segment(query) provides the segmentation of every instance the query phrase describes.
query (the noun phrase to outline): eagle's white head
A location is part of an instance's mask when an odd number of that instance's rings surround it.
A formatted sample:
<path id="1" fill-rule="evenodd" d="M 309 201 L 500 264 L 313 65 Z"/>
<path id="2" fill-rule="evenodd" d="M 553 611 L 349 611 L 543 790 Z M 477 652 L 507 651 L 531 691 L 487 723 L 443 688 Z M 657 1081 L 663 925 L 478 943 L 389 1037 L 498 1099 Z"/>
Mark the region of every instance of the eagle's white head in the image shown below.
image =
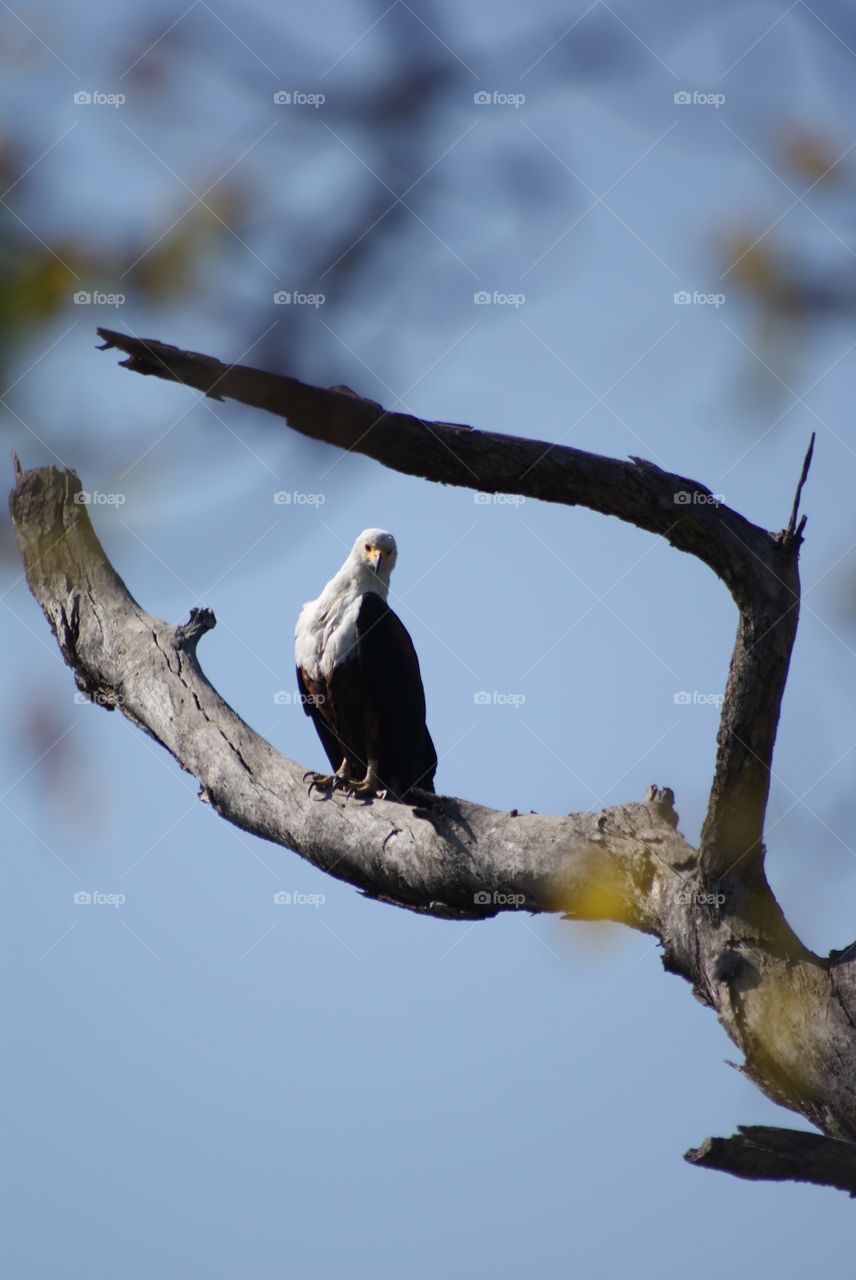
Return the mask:
<path id="1" fill-rule="evenodd" d="M 366 592 L 373 592 L 386 599 L 392 570 L 397 558 L 396 541 L 389 532 L 374 527 L 360 533 L 340 570 L 326 585 L 320 596 L 304 605 L 299 617 L 295 633 L 297 665 L 313 678 L 320 674 L 325 676 L 351 652 L 356 641 L 355 625 L 361 598 Z"/>
<path id="2" fill-rule="evenodd" d="M 369 589 L 379 583 L 382 587 L 384 596 L 389 586 L 390 576 L 397 560 L 397 547 L 393 534 L 380 529 L 373 528 L 365 530 L 357 537 L 349 557 L 349 561 L 355 577 L 366 584 Z"/>

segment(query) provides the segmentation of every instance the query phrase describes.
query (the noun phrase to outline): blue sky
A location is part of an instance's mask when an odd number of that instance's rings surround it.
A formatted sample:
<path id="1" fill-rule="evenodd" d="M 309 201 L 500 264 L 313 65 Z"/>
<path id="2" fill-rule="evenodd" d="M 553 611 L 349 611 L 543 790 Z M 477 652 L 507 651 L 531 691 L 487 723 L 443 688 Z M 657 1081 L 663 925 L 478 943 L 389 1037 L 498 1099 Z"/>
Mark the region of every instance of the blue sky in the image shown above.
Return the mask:
<path id="1" fill-rule="evenodd" d="M 71 233 L 115 251 L 114 275 L 68 282 L 68 305 L 13 355 L 4 425 L 25 466 L 60 462 L 79 469 L 85 489 L 116 498 L 92 506 L 95 531 L 142 606 L 175 623 L 204 603 L 219 620 L 199 649 L 205 673 L 238 712 L 288 756 L 319 767 L 323 752 L 293 693 L 292 625 L 366 525 L 391 528 L 400 547 L 391 596 L 420 652 L 441 790 L 499 807 L 559 813 L 640 799 L 651 782 L 674 787 L 683 832 L 695 841 L 703 818 L 736 613 L 724 588 L 698 563 L 642 532 L 582 510 L 477 500 L 302 441 L 268 418 L 129 374 L 94 348 L 97 323 L 337 384 L 419 414 L 652 461 L 703 482 L 753 521 L 783 528 L 810 433 L 819 437 L 805 498 L 804 605 L 777 749 L 768 828 L 768 876 L 793 927 L 819 952 L 854 939 L 854 725 L 852 320 L 807 322 L 782 366 L 718 248 L 735 227 L 847 279 L 854 255 L 846 185 L 856 165 L 852 35 L 833 6 L 737 5 L 700 19 L 676 5 L 510 6 L 279 6 L 101 6 L 80 16 L 53 2 L 3 12 L 4 106 L 38 164 L 6 205 L 56 253 Z M 684 1149 L 742 1123 L 796 1124 L 726 1065 L 739 1054 L 682 981 L 664 974 L 652 940 L 622 929 L 516 916 L 476 925 L 428 920 L 370 902 L 287 853 L 230 828 L 196 800 L 196 783 L 126 721 L 75 701 L 73 682 L 14 563 L 5 562 L 2 800 L 8 1034 L 14 1083 L 7 1096 L 3 1251 L 18 1278 L 365 1276 L 656 1276 L 678 1258 L 702 1278 L 720 1275 L 725 1221 L 730 1275 L 796 1277 L 851 1256 L 850 1206 L 837 1192 L 746 1184 L 684 1165 Z M 375 137 L 358 112 L 405 54 L 455 71 L 426 118 Z M 178 294 L 135 296 L 129 245 L 168 245 L 189 227 L 221 231 Z M 818 184 L 782 164 L 781 142 L 796 125 L 825 137 L 841 183 Z M 393 202 L 413 183 L 395 230 L 353 224 L 368 190 Z M 349 233 L 368 253 L 352 276 L 331 273 L 320 249 Z M 74 304 L 78 289 L 125 294 L 120 307 Z M 326 293 L 320 306 L 278 307 L 274 292 Z M 275 92 L 325 95 L 323 105 L 274 103 Z M 125 95 L 122 104 L 74 104 L 78 92 Z M 79 892 L 123 897 L 121 904 L 74 902 Z M 763 362 L 777 394 L 755 394 Z M 35 704 L 49 723 L 25 733 Z M 723 300 L 674 303 L 681 291 Z M 274 503 L 277 491 L 313 500 Z"/>

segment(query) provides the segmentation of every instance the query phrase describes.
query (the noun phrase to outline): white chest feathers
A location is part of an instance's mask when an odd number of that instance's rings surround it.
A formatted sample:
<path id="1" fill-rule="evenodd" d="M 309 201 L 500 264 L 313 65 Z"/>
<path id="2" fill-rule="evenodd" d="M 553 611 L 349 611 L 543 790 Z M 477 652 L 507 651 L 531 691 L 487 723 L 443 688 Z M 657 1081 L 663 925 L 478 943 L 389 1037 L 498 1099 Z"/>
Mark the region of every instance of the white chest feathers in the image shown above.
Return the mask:
<path id="1" fill-rule="evenodd" d="M 362 600 L 362 592 L 327 601 L 322 597 L 305 605 L 300 613 L 295 632 L 295 662 L 311 679 L 328 678 L 334 668 L 347 659 L 357 646 L 356 624 Z"/>

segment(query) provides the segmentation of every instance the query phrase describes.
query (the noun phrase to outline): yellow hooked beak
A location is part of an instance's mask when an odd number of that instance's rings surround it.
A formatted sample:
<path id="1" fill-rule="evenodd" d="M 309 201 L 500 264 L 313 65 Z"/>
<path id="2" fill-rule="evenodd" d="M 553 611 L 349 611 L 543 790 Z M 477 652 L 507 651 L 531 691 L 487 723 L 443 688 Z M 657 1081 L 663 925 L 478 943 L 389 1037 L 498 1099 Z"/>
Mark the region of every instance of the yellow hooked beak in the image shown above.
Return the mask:
<path id="1" fill-rule="evenodd" d="M 382 552 L 376 548 L 371 548 L 366 557 L 370 565 L 376 574 L 378 573 L 382 559 Z"/>

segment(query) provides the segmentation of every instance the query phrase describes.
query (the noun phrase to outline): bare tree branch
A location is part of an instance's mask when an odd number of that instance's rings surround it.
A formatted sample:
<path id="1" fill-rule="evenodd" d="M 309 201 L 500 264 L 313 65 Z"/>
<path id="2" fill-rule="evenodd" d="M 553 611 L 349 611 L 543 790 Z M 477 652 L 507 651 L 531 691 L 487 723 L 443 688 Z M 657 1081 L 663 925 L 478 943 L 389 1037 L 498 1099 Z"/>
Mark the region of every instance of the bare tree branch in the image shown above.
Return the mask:
<path id="1" fill-rule="evenodd" d="M 746 602 L 759 571 L 768 565 L 779 540 L 716 500 L 707 487 L 667 472 L 642 459 L 618 460 L 547 442 L 477 430 L 465 425 L 427 421 L 392 411 L 345 388 L 318 388 L 292 378 L 218 360 L 159 342 L 99 328 L 104 350 L 115 347 L 129 354 L 122 366 L 132 371 L 182 383 L 217 400 L 230 399 L 277 414 L 303 435 L 374 459 L 395 471 L 437 482 L 491 492 L 511 493 L 568 505 L 581 505 L 666 537 L 674 547 L 699 557 L 727 584 L 739 607 Z"/>
<path id="2" fill-rule="evenodd" d="M 304 435 L 371 457 L 395 470 L 434 481 L 487 491 L 519 494 L 551 502 L 585 506 L 665 537 L 675 548 L 693 554 L 707 564 L 728 587 L 741 612 L 719 728 L 716 769 L 701 841 L 702 866 L 710 882 L 733 877 L 749 882 L 763 874 L 763 826 L 769 790 L 770 769 L 780 709 L 798 619 L 799 587 L 797 561 L 802 532 L 768 533 L 720 502 L 706 487 L 640 459 L 620 461 L 562 446 L 389 412 L 346 389 L 324 389 L 245 366 L 226 365 L 213 358 L 101 328 L 105 348 L 117 347 L 129 356 L 122 364 L 133 371 L 180 382 L 217 399 L 230 398 L 276 413 Z"/>
<path id="3" fill-rule="evenodd" d="M 111 568 L 76 497 L 77 477 L 49 470 L 19 474 L 11 507 L 29 579 L 81 687 L 105 705 L 116 706 L 159 741 L 202 782 L 202 797 L 236 825 L 295 850 L 316 865 L 379 899 L 442 916 L 477 919 L 506 909 L 563 910 L 569 917 L 614 919 L 659 937 L 666 967 L 688 979 L 747 1057 L 743 1070 L 774 1100 L 793 1108 L 835 1139 L 856 1137 L 855 962 L 843 955 L 831 966 L 805 949 L 786 923 L 764 877 L 762 834 L 774 740 L 799 610 L 797 506 L 809 468 L 808 452 L 787 531 L 772 535 L 730 509 L 704 487 L 639 459 L 622 462 L 559 446 L 391 413 L 343 388 L 326 389 L 101 329 L 105 344 L 128 352 L 127 367 L 267 409 L 310 437 L 365 454 L 392 468 L 430 480 L 584 506 L 634 523 L 703 560 L 727 585 L 741 612 L 718 737 L 717 763 L 699 854 L 680 838 L 670 792 L 652 788 L 645 803 L 563 818 L 499 813 L 443 796 L 416 808 L 379 801 L 356 807 L 334 796 L 320 803 L 307 795 L 300 767 L 278 755 L 219 698 L 198 667 L 195 644 L 215 622 L 209 611 L 195 611 L 186 625 L 175 629 L 141 611 Z M 698 1161 L 721 1159 L 721 1140 L 710 1140 Z M 813 1177 L 797 1159 L 799 1177 Z"/>
<path id="4" fill-rule="evenodd" d="M 205 678 L 196 659 L 196 643 L 215 623 L 210 610 L 194 610 L 188 622 L 175 628 L 143 611 L 112 568 L 95 536 L 76 475 L 49 468 L 17 473 L 11 512 L 27 577 L 80 688 L 103 707 L 117 709 L 161 743 L 201 784 L 200 797 L 242 829 L 296 851 L 315 866 L 381 900 L 440 917 L 479 919 L 507 910 L 561 911 L 571 919 L 611 919 L 656 936 L 663 945 L 663 966 L 690 981 L 697 996 L 715 1009 L 725 1030 L 746 1056 L 743 1071 L 772 1099 L 798 1112 L 832 1138 L 856 1139 L 856 946 L 825 961 L 809 952 L 791 932 L 761 873 L 750 882 L 731 877 L 712 888 L 697 853 L 679 834 L 670 791 L 651 788 L 644 802 L 561 818 L 498 812 L 452 797 L 425 798 L 425 808 L 380 801 L 357 805 L 335 795 L 322 800 L 308 796 L 301 766 L 282 757 L 223 701 Z M 836 1185 L 815 1162 L 795 1160 L 770 1174 Z"/>
<path id="5" fill-rule="evenodd" d="M 797 521 L 799 506 L 803 488 L 807 479 L 813 455 L 816 438 L 816 433 L 812 432 L 809 445 L 805 456 L 801 473 L 796 490 L 791 514 L 786 531 L 789 537 L 800 536 L 806 521 L 806 516 L 802 517 L 798 526 Z"/>
<path id="6" fill-rule="evenodd" d="M 803 1181 L 848 1191 L 851 1197 L 856 1197 L 856 1145 L 806 1132 L 762 1126 L 738 1126 L 739 1133 L 729 1138 L 708 1138 L 697 1148 L 687 1152 L 684 1159 L 701 1167 L 725 1171 L 748 1180 Z"/>
<path id="7" fill-rule="evenodd" d="M 658 848 L 667 863 L 687 864 L 694 853 L 676 832 L 674 814 L 653 803 L 566 818 L 501 813 L 451 798 L 425 799 L 430 809 L 377 800 L 367 805 L 336 794 L 327 799 L 308 794 L 304 766 L 286 759 L 242 721 L 208 683 L 195 657 L 198 640 L 216 624 L 212 611 L 194 609 L 188 622 L 175 628 L 143 611 L 111 566 L 93 530 L 77 475 L 48 468 L 21 473 L 12 496 L 13 519 L 30 586 L 46 615 L 79 688 L 105 709 L 117 709 L 162 744 L 201 783 L 201 797 L 236 826 L 296 851 L 319 868 L 386 901 L 439 916 L 480 919 L 508 910 L 589 912 L 590 884 L 602 884 L 611 917 L 654 932 L 657 916 L 634 886 L 633 857 L 642 842 Z"/>

